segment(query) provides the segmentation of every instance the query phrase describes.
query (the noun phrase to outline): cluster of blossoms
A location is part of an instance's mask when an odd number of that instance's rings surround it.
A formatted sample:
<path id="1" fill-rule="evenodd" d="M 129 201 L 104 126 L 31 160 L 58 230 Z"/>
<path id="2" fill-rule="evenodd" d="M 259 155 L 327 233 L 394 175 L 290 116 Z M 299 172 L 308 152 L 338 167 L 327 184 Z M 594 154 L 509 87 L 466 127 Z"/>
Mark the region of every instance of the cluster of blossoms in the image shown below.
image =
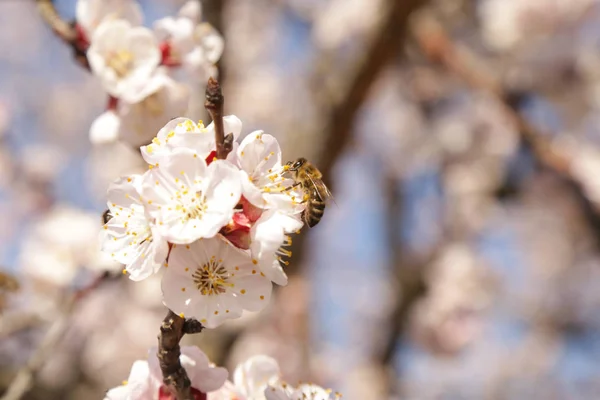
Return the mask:
<path id="1" fill-rule="evenodd" d="M 233 375 L 233 381 L 228 381 L 228 373 L 226 369 L 211 364 L 208 358 L 202 351 L 195 347 L 182 347 L 180 361 L 191 381 L 191 392 L 194 400 L 323 400 L 338 399 L 342 396 L 313 384 L 302 384 L 294 387 L 282 381 L 279 367 L 276 361 L 269 357 L 261 355 L 255 356 L 240 364 L 236 368 Z M 134 363 L 128 379 L 120 386 L 112 389 L 107 392 L 105 400 L 173 400 L 172 395 L 163 383 L 155 348 L 150 350 L 148 360 L 139 360 Z"/>
<path id="2" fill-rule="evenodd" d="M 281 160 L 281 151 L 276 138 L 261 131 L 251 133 L 233 147 L 226 160 L 216 160 L 215 124 L 204 125 L 184 118 L 176 118 L 167 123 L 149 145 L 142 146 L 140 150 L 149 168 L 143 175 L 134 175 L 120 178 L 108 188 L 109 220 L 102 232 L 102 249 L 115 260 L 125 265 L 124 271 L 133 281 L 141 280 L 157 272 L 164 266 L 165 271 L 162 280 L 163 303 L 179 316 L 198 319 L 205 327 L 214 328 L 228 319 L 240 317 L 243 310 L 258 311 L 264 308 L 270 297 L 273 283 L 287 285 L 287 277 L 281 265 L 292 252 L 284 248 L 292 243 L 290 234 L 298 231 L 303 225 L 301 216 L 304 209 L 304 193 L 298 191 Z M 225 131 L 237 140 L 243 126 L 236 116 L 226 116 L 223 120 Z"/>
<path id="3" fill-rule="evenodd" d="M 171 116 L 184 114 L 188 108 L 190 95 L 188 86 L 173 79 L 171 74 L 177 69 L 186 73 L 183 79 L 195 83 L 206 82 L 209 76 L 216 76 L 215 63 L 219 60 L 224 46 L 223 39 L 210 24 L 201 23 L 201 7 L 199 1 L 189 0 L 181 9 L 176 17 L 166 17 L 155 22 L 153 30 L 142 26 L 142 14 L 139 4 L 134 0 L 79 0 L 76 9 L 77 47 L 86 53 L 90 69 L 100 80 L 109 97 L 107 111 L 96 119 L 90 128 L 90 138 L 95 144 L 119 139 L 136 147 L 149 142 L 148 132 L 156 132 Z"/>

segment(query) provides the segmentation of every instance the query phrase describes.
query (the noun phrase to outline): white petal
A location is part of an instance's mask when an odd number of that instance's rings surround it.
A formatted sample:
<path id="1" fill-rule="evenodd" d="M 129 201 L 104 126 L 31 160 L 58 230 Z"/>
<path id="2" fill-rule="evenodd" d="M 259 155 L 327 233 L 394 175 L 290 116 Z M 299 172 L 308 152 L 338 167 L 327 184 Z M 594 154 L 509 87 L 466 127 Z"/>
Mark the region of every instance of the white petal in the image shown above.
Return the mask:
<path id="1" fill-rule="evenodd" d="M 280 370 L 277 361 L 270 357 L 262 355 L 257 355 L 238 365 L 235 370 L 233 379 L 236 387 L 242 389 L 245 394 L 251 398 L 260 398 L 267 386 L 278 381 L 280 376 Z"/>
<path id="2" fill-rule="evenodd" d="M 76 21 L 84 30 L 89 40 L 98 25 L 106 18 L 117 19 L 123 19 L 128 21 L 133 25 L 140 25 L 142 22 L 142 13 L 139 4 L 134 0 L 78 0 L 76 6 Z"/>
<path id="3" fill-rule="evenodd" d="M 256 275 L 246 276 L 233 280 L 235 287 L 231 290 L 236 293 L 239 298 L 239 302 L 245 310 L 254 311 L 261 311 L 268 304 L 271 294 L 272 288 L 272 284 L 270 280 L 257 274 Z"/>
<path id="4" fill-rule="evenodd" d="M 191 276 L 186 276 L 173 272 L 172 263 L 170 262 L 168 267 L 165 272 L 162 279 L 163 304 L 175 313 L 189 318 L 194 317 L 200 320 L 205 318 L 206 309 L 202 310 L 197 306 L 195 301 L 199 296 L 198 292 L 192 280 Z"/>
<path id="5" fill-rule="evenodd" d="M 281 151 L 277 140 L 271 135 L 265 134 L 261 131 L 255 131 L 246 136 L 241 143 L 238 149 L 238 154 L 241 166 L 250 176 L 267 175 L 269 170 L 276 168 L 276 166 L 281 165 Z"/>
<path id="6" fill-rule="evenodd" d="M 266 399 L 267 400 L 290 400 L 291 398 L 291 394 L 284 388 L 280 386 L 268 386 L 264 391 L 264 395 Z"/>
<path id="7" fill-rule="evenodd" d="M 234 138 L 234 143 L 238 139 L 241 133 L 242 129 L 242 122 L 237 116 L 233 115 L 228 115 L 223 118 L 224 126 L 224 131 L 225 135 L 232 133 Z"/>
<path id="8" fill-rule="evenodd" d="M 178 13 L 178 16 L 189 19 L 196 23 L 199 21 L 202 14 L 202 6 L 201 2 L 194 0 L 188 0 L 181 8 Z"/>
<path id="9" fill-rule="evenodd" d="M 252 182 L 247 172 L 243 170 L 240 170 L 242 189 L 243 196 L 251 203 L 256 207 L 263 208 L 266 204 L 265 200 L 264 200 L 262 191 Z"/>
<path id="10" fill-rule="evenodd" d="M 274 253 L 273 255 L 264 257 L 259 260 L 259 265 L 261 272 L 263 272 L 267 278 L 278 285 L 282 286 L 286 286 L 288 282 L 288 277 Z"/>
<path id="11" fill-rule="evenodd" d="M 208 177 L 204 190 L 207 200 L 207 205 L 209 209 L 229 215 L 229 219 L 233 214 L 233 209 L 239 201 L 241 194 L 241 185 L 239 171 L 230 163 L 223 160 L 218 160 L 211 163 L 208 167 L 207 173 Z"/>
<path id="12" fill-rule="evenodd" d="M 94 120 L 90 128 L 90 141 L 94 144 L 101 144 L 110 143 L 116 141 L 119 135 L 119 131 L 121 122 L 120 118 L 114 111 L 110 110 L 102 114 Z"/>

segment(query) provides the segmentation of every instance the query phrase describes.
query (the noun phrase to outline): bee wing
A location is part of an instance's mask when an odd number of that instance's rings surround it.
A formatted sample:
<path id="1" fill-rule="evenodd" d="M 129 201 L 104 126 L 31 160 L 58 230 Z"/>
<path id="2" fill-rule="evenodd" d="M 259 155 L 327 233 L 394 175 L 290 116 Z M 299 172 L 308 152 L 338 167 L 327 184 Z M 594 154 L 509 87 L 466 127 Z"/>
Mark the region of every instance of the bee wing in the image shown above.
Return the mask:
<path id="1" fill-rule="evenodd" d="M 333 202 L 337 206 L 333 195 L 321 179 L 315 179 L 308 175 L 307 175 L 313 185 L 317 190 L 317 195 L 319 196 L 320 200 L 326 203 Z M 323 197 L 322 194 L 326 194 Z"/>

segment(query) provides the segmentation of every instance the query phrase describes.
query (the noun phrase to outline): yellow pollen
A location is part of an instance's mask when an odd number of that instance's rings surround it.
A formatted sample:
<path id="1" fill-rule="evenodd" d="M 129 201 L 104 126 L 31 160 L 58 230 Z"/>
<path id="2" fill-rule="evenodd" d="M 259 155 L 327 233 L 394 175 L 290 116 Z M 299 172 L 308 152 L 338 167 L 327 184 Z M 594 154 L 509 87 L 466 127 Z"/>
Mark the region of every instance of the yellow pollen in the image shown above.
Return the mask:
<path id="1" fill-rule="evenodd" d="M 123 387 L 124 386 L 128 384 L 128 381 L 127 380 L 123 380 L 122 383 Z"/>
<path id="2" fill-rule="evenodd" d="M 242 151 L 241 154 L 241 156 L 244 156 L 244 151 Z"/>
<path id="3" fill-rule="evenodd" d="M 214 313 L 215 315 L 219 315 L 217 314 L 220 312 L 216 311 Z"/>
<path id="4" fill-rule="evenodd" d="M 257 263 L 259 262 L 255 259 L 252 259 L 252 263 L 255 265 L 259 264 Z"/>
<path id="5" fill-rule="evenodd" d="M 230 311 L 228 309 L 224 312 L 229 313 Z"/>
<path id="6" fill-rule="evenodd" d="M 201 322 L 202 323 L 206 323 L 206 319 L 202 319 Z"/>
<path id="7" fill-rule="evenodd" d="M 179 314 L 180 318 L 185 318 L 184 313 L 181 313 Z"/>
<path id="8" fill-rule="evenodd" d="M 186 249 L 190 249 L 190 246 L 188 245 L 186 245 Z"/>
<path id="9" fill-rule="evenodd" d="M 235 268 L 236 271 L 239 271 L 239 267 L 237 265 Z"/>
<path id="10" fill-rule="evenodd" d="M 264 296 L 262 294 L 260 297 L 261 300 L 264 300 Z"/>
<path id="11" fill-rule="evenodd" d="M 246 292 L 245 288 L 244 290 L 243 288 L 240 292 L 241 294 L 245 294 Z"/>
<path id="12" fill-rule="evenodd" d="M 105 225 L 104 228 L 106 230 L 109 228 Z"/>
<path id="13" fill-rule="evenodd" d="M 256 270 L 252 270 L 252 274 L 256 274 L 257 271 Z"/>
<path id="14" fill-rule="evenodd" d="M 181 289 L 182 292 L 185 292 L 186 290 L 183 286 Z"/>
<path id="15" fill-rule="evenodd" d="M 127 181 L 130 182 L 133 180 L 131 178 L 127 178 Z"/>
<path id="16" fill-rule="evenodd" d="M 188 266 L 187 268 L 186 266 L 185 271 L 188 272 L 189 270 Z"/>
<path id="17" fill-rule="evenodd" d="M 126 269 L 123 269 L 122 272 L 125 276 L 127 273 Z"/>

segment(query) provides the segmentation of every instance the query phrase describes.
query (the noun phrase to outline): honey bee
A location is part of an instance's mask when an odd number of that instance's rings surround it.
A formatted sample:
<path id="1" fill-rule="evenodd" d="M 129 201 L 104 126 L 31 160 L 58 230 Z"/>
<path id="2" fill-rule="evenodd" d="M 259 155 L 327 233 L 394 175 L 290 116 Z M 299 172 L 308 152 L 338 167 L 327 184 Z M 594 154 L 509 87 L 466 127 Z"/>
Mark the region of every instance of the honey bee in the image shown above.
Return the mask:
<path id="1" fill-rule="evenodd" d="M 286 165 L 286 169 L 293 174 L 294 184 L 287 189 L 301 185 L 306 194 L 305 199 L 307 203 L 302 215 L 303 220 L 309 227 L 313 227 L 320 222 L 327 204 L 330 200 L 333 200 L 333 196 L 321 179 L 322 175 L 318 169 L 304 158 L 299 158 L 295 161 L 289 161 Z"/>

